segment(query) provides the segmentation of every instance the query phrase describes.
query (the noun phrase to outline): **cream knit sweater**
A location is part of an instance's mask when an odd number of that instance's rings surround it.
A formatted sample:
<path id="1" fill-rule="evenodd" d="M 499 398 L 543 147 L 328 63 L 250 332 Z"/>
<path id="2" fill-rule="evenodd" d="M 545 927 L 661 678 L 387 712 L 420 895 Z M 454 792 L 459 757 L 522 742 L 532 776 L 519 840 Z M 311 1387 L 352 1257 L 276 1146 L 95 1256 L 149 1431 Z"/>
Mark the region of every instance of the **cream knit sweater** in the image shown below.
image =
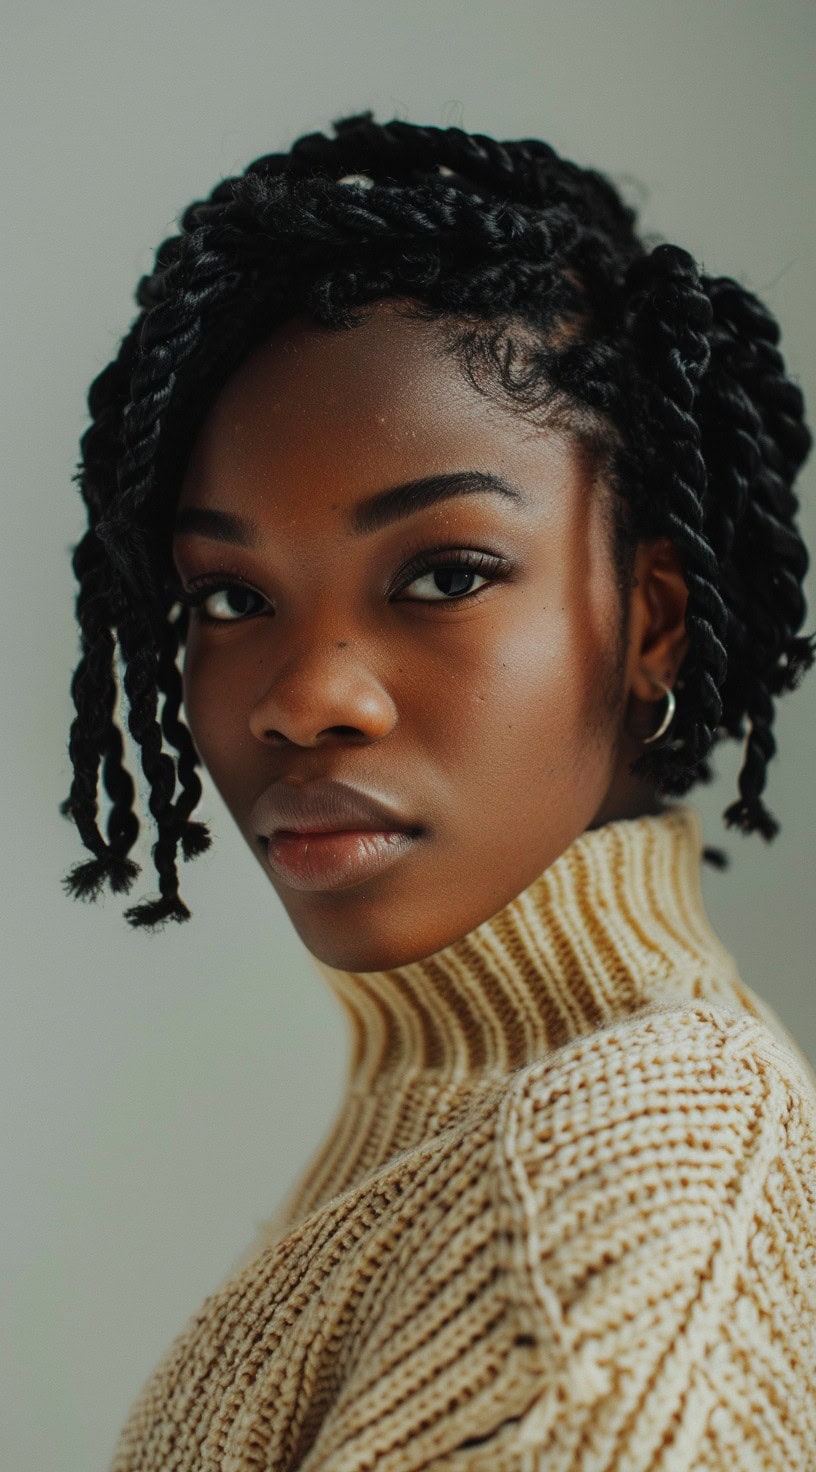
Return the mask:
<path id="1" fill-rule="evenodd" d="M 316 962 L 349 1019 L 353 1039 L 347 1092 L 329 1137 L 277 1217 L 174 1341 L 133 1407 L 116 1448 L 112 1472 L 534 1472 L 813 1472 L 816 1467 L 816 1076 L 775 1014 L 740 981 L 733 959 L 712 932 L 700 890 L 701 824 L 696 808 L 683 802 L 656 816 L 621 820 L 583 834 L 519 896 L 464 938 L 420 962 L 377 973 L 343 973 Z"/>

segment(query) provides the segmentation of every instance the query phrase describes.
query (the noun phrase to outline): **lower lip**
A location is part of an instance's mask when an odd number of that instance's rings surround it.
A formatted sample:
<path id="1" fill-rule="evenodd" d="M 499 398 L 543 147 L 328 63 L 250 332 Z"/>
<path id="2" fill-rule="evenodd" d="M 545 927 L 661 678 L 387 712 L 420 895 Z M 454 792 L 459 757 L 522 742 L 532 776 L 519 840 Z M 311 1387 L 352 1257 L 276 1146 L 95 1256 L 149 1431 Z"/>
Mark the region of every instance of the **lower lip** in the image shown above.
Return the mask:
<path id="1" fill-rule="evenodd" d="M 342 888 L 372 877 L 398 861 L 412 846 L 415 838 L 403 831 L 346 831 L 311 833 L 278 832 L 268 840 L 267 855 L 270 867 L 292 887 L 303 891 Z"/>

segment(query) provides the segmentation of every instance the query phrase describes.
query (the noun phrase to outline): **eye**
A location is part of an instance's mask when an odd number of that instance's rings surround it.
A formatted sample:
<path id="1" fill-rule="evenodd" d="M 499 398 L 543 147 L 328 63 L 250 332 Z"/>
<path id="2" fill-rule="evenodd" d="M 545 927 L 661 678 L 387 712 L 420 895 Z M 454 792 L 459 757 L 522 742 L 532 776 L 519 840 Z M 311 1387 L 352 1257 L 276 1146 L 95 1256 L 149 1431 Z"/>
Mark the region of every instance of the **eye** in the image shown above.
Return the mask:
<path id="1" fill-rule="evenodd" d="M 410 570 L 411 576 L 399 586 L 398 592 L 423 582 L 428 585 L 431 597 L 411 598 L 405 601 L 414 601 L 444 603 L 460 602 L 481 592 L 482 588 L 473 589 L 470 585 L 475 577 L 481 576 L 483 585 L 492 581 L 485 574 L 489 572 L 495 577 L 499 574 L 504 564 L 500 558 L 484 552 L 442 549 L 433 553 L 425 554 Z"/>
<path id="2" fill-rule="evenodd" d="M 241 580 L 228 580 L 222 576 L 210 575 L 195 580 L 187 589 L 178 586 L 174 589 L 177 600 L 184 606 L 196 609 L 198 620 L 207 623 L 226 623 L 243 621 L 253 611 L 240 606 L 248 600 L 256 599 L 263 603 L 264 599 Z M 233 607 L 232 612 L 236 617 L 230 616 L 229 606 L 224 613 L 223 607 L 237 601 L 237 610 Z M 217 605 L 218 598 L 222 598 L 222 611 L 218 612 L 207 605 Z"/>

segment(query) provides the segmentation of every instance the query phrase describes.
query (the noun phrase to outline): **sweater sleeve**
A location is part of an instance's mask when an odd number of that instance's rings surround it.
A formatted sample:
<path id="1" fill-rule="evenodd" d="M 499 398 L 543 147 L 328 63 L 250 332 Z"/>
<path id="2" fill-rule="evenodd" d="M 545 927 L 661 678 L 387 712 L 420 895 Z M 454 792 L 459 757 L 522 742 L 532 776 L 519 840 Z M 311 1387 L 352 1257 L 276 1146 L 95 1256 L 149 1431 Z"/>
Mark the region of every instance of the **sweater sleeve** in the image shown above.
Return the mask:
<path id="1" fill-rule="evenodd" d="M 557 1070 L 538 1064 L 522 1073 L 506 1102 L 500 1133 L 500 1179 L 513 1229 L 511 1274 L 525 1341 L 530 1344 L 532 1397 L 514 1432 L 524 1465 L 554 1472 L 701 1472 L 705 1469 L 813 1472 L 816 1429 L 816 1100 L 801 1067 L 760 1021 L 701 1004 L 690 1008 L 666 1007 L 580 1040 Z"/>

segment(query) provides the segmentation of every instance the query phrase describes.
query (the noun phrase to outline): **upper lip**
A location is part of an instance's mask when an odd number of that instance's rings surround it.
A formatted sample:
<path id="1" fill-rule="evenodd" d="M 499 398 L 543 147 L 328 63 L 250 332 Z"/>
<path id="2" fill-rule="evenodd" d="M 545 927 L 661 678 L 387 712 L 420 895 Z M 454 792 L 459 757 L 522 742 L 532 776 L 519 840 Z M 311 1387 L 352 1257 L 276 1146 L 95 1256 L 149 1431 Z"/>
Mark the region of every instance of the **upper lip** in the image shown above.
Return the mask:
<path id="1" fill-rule="evenodd" d="M 309 832 L 358 831 L 406 831 L 416 828 L 386 802 L 360 787 L 335 780 L 325 780 L 295 783 L 290 780 L 282 780 L 274 783 L 261 794 L 252 811 L 253 828 L 258 835 L 267 838 L 280 831 Z"/>

